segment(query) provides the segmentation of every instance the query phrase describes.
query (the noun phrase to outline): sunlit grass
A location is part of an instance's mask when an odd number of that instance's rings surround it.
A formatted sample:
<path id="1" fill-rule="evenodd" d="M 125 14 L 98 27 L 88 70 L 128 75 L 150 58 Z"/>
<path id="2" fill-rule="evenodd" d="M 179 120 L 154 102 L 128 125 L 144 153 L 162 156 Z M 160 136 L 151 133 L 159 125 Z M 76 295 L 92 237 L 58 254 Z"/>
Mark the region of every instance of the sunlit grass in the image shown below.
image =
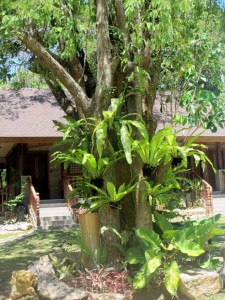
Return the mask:
<path id="1" fill-rule="evenodd" d="M 0 236 L 0 243 L 2 239 L 3 240 L 13 238 L 19 236 L 28 234 L 32 232 L 32 230 L 29 230 L 25 231 L 19 231 L 13 232 L 1 233 Z"/>

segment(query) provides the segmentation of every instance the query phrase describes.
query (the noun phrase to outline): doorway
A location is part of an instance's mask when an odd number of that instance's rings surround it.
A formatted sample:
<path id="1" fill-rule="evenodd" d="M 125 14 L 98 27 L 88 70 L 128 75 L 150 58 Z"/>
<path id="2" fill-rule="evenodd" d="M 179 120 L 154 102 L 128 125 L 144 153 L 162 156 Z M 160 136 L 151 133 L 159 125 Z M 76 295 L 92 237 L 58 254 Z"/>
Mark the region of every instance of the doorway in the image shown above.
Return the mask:
<path id="1" fill-rule="evenodd" d="M 33 153 L 29 153 L 27 156 L 27 170 L 28 174 L 26 175 L 31 175 L 32 177 L 32 183 L 35 189 L 39 194 L 40 195 L 40 199 L 49 199 L 49 174 L 48 170 L 49 170 L 48 164 L 49 164 L 48 152 L 37 152 Z"/>

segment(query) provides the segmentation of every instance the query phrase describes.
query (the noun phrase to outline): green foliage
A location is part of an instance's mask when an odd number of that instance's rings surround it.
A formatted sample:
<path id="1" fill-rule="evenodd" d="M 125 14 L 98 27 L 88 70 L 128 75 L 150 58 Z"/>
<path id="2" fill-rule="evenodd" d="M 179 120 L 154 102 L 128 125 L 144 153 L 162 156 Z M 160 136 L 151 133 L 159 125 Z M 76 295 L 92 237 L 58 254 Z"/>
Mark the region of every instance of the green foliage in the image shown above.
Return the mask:
<path id="1" fill-rule="evenodd" d="M 168 291 L 171 295 L 175 295 L 177 292 L 179 281 L 180 272 L 179 267 L 176 261 L 172 261 L 172 262 L 168 264 L 165 262 L 164 266 L 163 266 L 165 274 L 164 283 L 165 281 L 165 286 Z"/>
<path id="2" fill-rule="evenodd" d="M 55 152 L 53 160 L 62 163 L 67 168 L 71 162 L 81 165 L 83 170 L 83 177 L 77 182 L 76 187 L 70 195 L 71 198 L 77 195 L 84 201 L 88 201 L 87 204 L 90 209 L 96 209 L 104 205 L 109 203 L 113 205 L 118 202 L 126 195 L 134 190 L 136 185 L 132 181 L 126 186 L 123 182 L 118 188 L 111 182 L 106 183 L 104 189 L 100 186 L 96 186 L 93 180 L 102 178 L 117 160 L 121 159 L 125 156 L 128 163 L 132 164 L 132 156 L 138 154 L 140 157 L 145 167 L 147 165 L 151 172 L 151 176 L 145 176 L 143 167 L 143 171 L 145 187 L 142 192 L 143 200 L 147 199 L 153 210 L 160 205 L 172 209 L 177 204 L 175 191 L 181 189 L 180 181 L 185 180 L 178 173 L 187 171 L 189 157 L 194 157 L 196 166 L 200 165 L 204 168 L 206 162 L 212 164 L 205 154 L 201 149 L 206 146 L 194 144 L 195 139 L 199 136 L 190 138 L 185 145 L 180 146 L 176 139 L 176 135 L 170 126 L 158 131 L 150 141 L 147 130 L 141 118 L 139 116 L 140 121 L 127 119 L 132 116 L 138 117 L 138 114 L 120 116 L 120 112 L 122 100 L 122 96 L 117 99 L 112 99 L 112 110 L 107 112 L 103 112 L 103 120 L 100 121 L 94 118 L 84 119 L 75 121 L 69 117 L 66 118 L 67 124 L 56 122 L 55 123 L 64 134 L 64 138 L 61 144 L 67 146 L 67 150 Z M 173 162 L 175 158 L 180 160 L 178 165 L 173 167 Z M 161 175 L 157 173 L 165 166 L 165 171 Z M 111 137 L 116 137 L 113 144 Z M 77 203 L 83 207 L 85 203 Z M 92 133 L 90 135 L 89 127 Z M 91 198 L 92 204 L 89 203 Z"/>
<path id="3" fill-rule="evenodd" d="M 195 163 L 204 169 L 205 163 L 210 163 L 204 153 L 204 149 L 194 144 L 194 140 L 190 139 L 184 146 L 179 146 L 172 128 L 168 127 L 160 131 L 150 139 L 143 118 L 148 121 L 147 127 L 152 129 L 153 109 L 157 87 L 160 92 L 171 91 L 171 96 L 166 101 L 173 106 L 172 99 L 186 109 L 187 117 L 177 116 L 176 120 L 184 124 L 203 126 L 215 131 L 218 126 L 223 126 L 224 114 L 224 103 L 223 98 L 224 84 L 221 79 L 224 72 L 224 63 L 221 63 L 224 47 L 224 32 L 220 31 L 222 23 L 222 12 L 212 0 L 167 0 L 137 1 L 127 0 L 121 1 L 120 19 L 115 5 L 118 1 L 106 1 L 109 9 L 107 15 L 110 32 L 104 32 L 104 36 L 108 35 L 109 43 L 99 43 L 98 29 L 102 26 L 103 14 L 99 20 L 97 14 L 101 1 L 66 0 L 25 1 L 1 0 L 0 5 L 0 76 L 6 80 L 11 76 L 9 60 L 30 49 L 26 59 L 31 67 L 35 67 L 33 48 L 28 42 L 30 36 L 44 48 L 53 59 L 43 60 L 43 55 L 40 60 L 43 69 L 39 70 L 42 75 L 53 76 L 59 86 L 63 86 L 59 74 L 69 74 L 68 91 L 76 102 L 76 84 L 81 86 L 83 91 L 87 91 L 87 84 L 91 84 L 91 93 L 87 95 L 87 110 L 83 112 L 81 106 L 77 105 L 79 116 L 90 114 L 91 104 L 96 104 L 95 114 L 99 119 L 92 118 L 75 121 L 67 116 L 67 124 L 54 122 L 64 134 L 63 144 L 68 150 L 56 152 L 53 160 L 63 164 L 67 167 L 71 163 L 76 163 L 83 167 L 84 178 L 79 183 L 74 193 L 80 192 L 89 197 L 93 197 L 93 189 L 99 194 L 100 200 L 93 198 L 92 209 L 110 202 L 116 203 L 135 188 L 134 182 L 126 185 L 122 182 L 117 186 L 112 182 L 106 183 L 104 191 L 90 181 L 105 176 L 116 160 L 125 157 L 129 165 L 134 163 L 134 156 L 138 155 L 144 165 L 148 165 L 154 176 L 144 179 L 142 195 L 154 207 L 165 203 L 172 206 L 175 191 L 180 188 L 179 173 L 188 167 L 188 157 L 194 157 Z M 161 235 L 151 230 L 141 228 L 136 230 L 136 241 L 139 240 L 139 246 L 135 245 L 127 252 L 127 262 L 138 265 L 134 283 L 135 288 L 143 287 L 163 268 L 164 277 L 166 288 L 172 295 L 176 294 L 181 259 L 195 258 L 201 253 L 210 248 L 205 242 L 220 231 L 214 229 L 214 219 L 191 224 L 178 231 L 162 216 L 154 212 L 154 218 Z M 110 79 L 102 75 L 101 59 L 106 57 L 105 53 L 110 56 Z M 133 106 L 144 110 L 141 117 L 136 114 L 126 114 Z M 106 83 L 110 85 L 103 98 L 98 99 L 99 91 Z M 61 68 L 56 72 L 53 63 L 55 59 Z M 178 166 L 173 165 L 175 158 L 181 158 Z M 110 108 L 107 100 L 112 97 Z M 25 82 L 22 76 L 19 86 Z M 97 111 L 98 107 L 103 107 L 103 111 Z M 64 275 L 68 271 L 63 269 Z"/>
<path id="4" fill-rule="evenodd" d="M 105 157 L 98 156 L 93 153 L 94 145 L 93 137 L 91 137 L 88 127 L 93 128 L 94 132 L 99 132 L 99 122 L 96 118 L 83 119 L 76 121 L 69 117 L 66 117 L 67 125 L 56 121 L 53 122 L 58 126 L 58 130 L 64 133 L 63 141 L 61 141 L 55 144 L 56 146 L 63 145 L 67 147 L 67 150 L 61 151 L 56 151 L 53 156 L 53 161 L 60 163 L 64 163 L 66 169 L 70 163 L 75 163 L 81 165 L 83 170 L 84 177 L 92 179 L 102 177 L 108 170 L 116 160 L 120 158 L 120 152 L 114 152 L 110 155 Z M 96 139 L 97 146 L 99 149 L 99 143 L 103 144 L 104 140 L 100 133 Z"/>
<path id="5" fill-rule="evenodd" d="M 176 119 L 184 126 L 202 126 L 205 128 L 209 129 L 213 132 L 216 132 L 218 127 L 224 127 L 222 120 L 224 119 L 224 112 L 220 108 L 223 103 L 224 103 L 224 99 L 223 95 L 215 95 L 212 91 L 204 90 L 198 90 L 200 91 L 192 90 L 187 91 L 182 97 L 181 102 L 180 100 L 181 107 L 185 107 L 185 109 L 190 117 L 186 118 L 180 116 Z M 213 108 L 214 112 L 214 116 L 212 118 L 211 112 Z"/>
<path id="6" fill-rule="evenodd" d="M 103 112 L 104 119 L 101 122 L 94 118 L 84 119 L 77 121 L 72 120 L 70 117 L 66 117 L 67 124 L 64 124 L 54 121 L 60 131 L 64 133 L 63 141 L 56 145 L 61 145 L 70 146 L 66 151 L 55 151 L 53 160 L 59 163 L 63 163 L 66 169 L 70 163 L 75 163 L 82 166 L 83 176 L 78 182 L 74 191 L 70 194 L 70 198 L 76 195 L 82 194 L 86 194 L 88 199 L 92 199 L 91 209 L 96 209 L 107 203 L 116 203 L 129 193 L 133 192 L 136 186 L 133 179 L 126 186 L 124 182 L 119 186 L 117 192 L 115 185 L 111 182 L 106 182 L 106 191 L 95 185 L 93 180 L 101 179 L 113 164 L 124 156 L 123 151 L 119 150 L 115 151 L 108 136 L 109 132 L 115 131 L 115 135 L 121 135 L 121 141 L 120 145 L 123 149 L 126 156 L 128 151 L 127 142 L 131 141 L 132 130 L 132 126 L 139 129 L 143 136 L 147 136 L 147 133 L 143 123 L 137 121 L 124 119 L 119 116 L 119 112 L 121 108 L 121 98 L 117 99 L 112 99 L 112 111 Z M 96 197 L 90 194 L 94 189 L 98 194 Z M 91 127 L 92 134 L 91 136 L 88 130 L 87 126 Z M 118 144 L 114 144 L 114 148 L 118 148 Z M 124 128 L 129 128 L 129 132 L 127 129 L 124 134 Z M 103 153 L 107 153 L 107 156 L 103 157 Z M 131 159 L 131 152 L 128 155 Z M 89 144 L 87 143 L 87 139 L 89 140 Z"/>
<path id="7" fill-rule="evenodd" d="M 188 161 L 188 157 L 194 156 L 196 167 L 200 162 L 203 168 L 204 168 L 206 162 L 208 162 L 213 168 L 212 164 L 204 152 L 198 148 L 205 148 L 205 145 L 194 144 L 194 141 L 199 137 L 197 136 L 193 137 L 189 140 L 181 147 L 176 139 L 176 135 L 173 131 L 172 126 L 167 126 L 167 127 L 157 132 L 150 141 L 148 135 L 146 139 L 138 140 L 133 140 L 133 150 L 138 153 L 143 163 L 148 165 L 154 167 L 165 165 L 171 162 L 175 158 L 180 158 L 181 160 L 180 164 L 187 169 Z"/>
<path id="8" fill-rule="evenodd" d="M 72 259 L 66 256 L 62 258 L 52 254 L 49 254 L 49 255 L 52 265 L 58 274 L 59 276 L 59 280 L 68 279 L 70 279 L 71 278 L 76 267 L 76 262 L 70 260 Z"/>
<path id="9" fill-rule="evenodd" d="M 116 160 L 116 155 L 109 157 L 102 158 L 96 159 L 94 155 L 83 150 L 77 149 L 70 149 L 66 152 L 68 153 L 59 152 L 55 152 L 55 157 L 54 159 L 59 161 L 60 162 L 64 162 L 65 168 L 66 166 L 67 168 L 70 163 L 74 163 L 78 164 L 82 166 L 84 172 L 84 176 L 86 176 L 90 178 L 95 178 L 102 177 Z"/>
<path id="10" fill-rule="evenodd" d="M 88 129 L 88 128 L 92 128 L 95 124 L 96 120 L 91 118 L 78 120 L 74 120 L 71 116 L 68 116 L 64 117 L 66 121 L 66 124 L 55 120 L 53 121 L 56 126 L 57 126 L 57 130 L 63 133 L 64 134 L 63 139 L 63 141 L 56 142 L 53 146 L 69 146 L 72 148 L 76 148 L 84 150 L 88 152 L 90 151 L 91 135 Z"/>
<path id="11" fill-rule="evenodd" d="M 16 224 L 18 221 L 16 217 L 14 218 L 9 217 L 9 218 L 4 221 L 4 224 L 8 224 L 6 225 L 11 224 Z"/>
<path id="12" fill-rule="evenodd" d="M 165 181 L 161 184 L 155 184 L 152 182 L 144 181 L 146 188 L 143 193 L 143 199 L 147 199 L 149 203 L 153 208 L 154 210 L 155 205 L 165 205 L 173 199 L 173 191 L 175 188 L 179 189 L 180 187 L 178 182 L 176 182 L 176 186 L 174 183 L 170 183 L 169 180 L 163 180 Z M 173 179 L 176 181 L 175 176 L 172 172 L 170 173 Z"/>
<path id="13" fill-rule="evenodd" d="M 133 284 L 135 289 L 143 288 L 148 284 L 151 279 L 156 278 L 159 274 L 163 274 L 165 286 L 169 293 L 173 296 L 175 296 L 177 292 L 179 281 L 180 270 L 182 269 L 182 265 L 187 260 L 191 263 L 190 259 L 194 260 L 206 251 L 217 245 L 214 244 L 208 245 L 207 241 L 217 234 L 220 234 L 224 231 L 215 227 L 215 224 L 219 217 L 220 216 L 214 216 L 208 219 L 190 222 L 180 230 L 176 230 L 170 222 L 161 214 L 155 211 L 154 214 L 156 224 L 163 233 L 160 235 L 150 229 L 139 228 L 135 230 L 136 235 L 138 238 L 138 246 L 136 240 L 134 240 L 134 246 L 127 250 L 126 255 L 126 261 L 130 264 L 139 266 L 135 274 Z"/>
<path id="14" fill-rule="evenodd" d="M 6 172 L 6 169 L 2 169 L 1 171 L 0 169 L 0 182 L 1 184 L 0 188 L 4 188 L 7 184 L 6 177 L 7 179 L 6 174 L 7 176 Z"/>
<path id="15" fill-rule="evenodd" d="M 106 264 L 107 258 L 107 251 L 105 246 L 102 247 L 94 251 L 94 252 L 88 248 L 85 242 L 82 237 L 82 234 L 80 230 L 76 230 L 73 238 L 71 239 L 66 240 L 62 245 L 62 250 L 64 253 L 66 258 L 70 258 L 71 255 L 74 260 L 74 254 L 78 254 L 80 256 L 79 257 L 76 261 L 76 268 L 80 270 L 86 268 L 88 260 L 89 262 L 90 260 L 92 265 L 94 264 L 95 266 L 100 268 L 102 266 Z"/>
<path id="16" fill-rule="evenodd" d="M 11 198 L 4 204 L 5 208 L 11 211 L 13 211 L 18 204 L 19 203 L 21 203 L 24 197 L 24 192 L 21 192 L 20 194 L 12 198 Z"/>
<path id="17" fill-rule="evenodd" d="M 121 201 L 121 199 L 127 195 L 135 190 L 137 183 L 133 183 L 134 179 L 130 182 L 126 186 L 124 182 L 123 184 L 119 186 L 118 191 L 116 189 L 115 185 L 111 182 L 107 182 L 106 185 L 106 191 L 95 186 L 91 184 L 87 184 L 94 189 L 98 192 L 98 196 L 89 197 L 92 201 L 91 207 L 89 208 L 94 210 L 97 209 L 106 204 L 111 204 L 111 206 L 115 206 L 117 202 Z"/>
<path id="18" fill-rule="evenodd" d="M 219 271 L 221 267 L 221 263 L 220 259 L 213 256 L 214 255 L 209 255 L 207 260 L 203 261 L 200 261 L 199 264 L 200 268 L 205 269 L 213 269 L 217 271 Z"/>
<path id="19" fill-rule="evenodd" d="M 30 71 L 25 69 L 26 70 L 17 70 L 17 73 L 13 76 L 11 78 L 9 82 L 8 81 L 8 86 L 13 89 L 16 90 L 23 88 L 36 88 L 41 89 L 39 88 L 45 89 L 48 87 L 42 78 L 38 75 Z"/>

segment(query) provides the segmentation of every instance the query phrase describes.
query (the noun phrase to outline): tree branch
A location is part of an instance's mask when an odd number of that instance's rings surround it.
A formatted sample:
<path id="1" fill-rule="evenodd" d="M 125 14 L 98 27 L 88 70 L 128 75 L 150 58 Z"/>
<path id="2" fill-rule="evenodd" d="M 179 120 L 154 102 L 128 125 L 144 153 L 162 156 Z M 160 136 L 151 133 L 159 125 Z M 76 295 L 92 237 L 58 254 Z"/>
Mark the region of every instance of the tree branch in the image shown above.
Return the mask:
<path id="1" fill-rule="evenodd" d="M 97 85 L 95 95 L 95 101 L 97 105 L 98 109 L 102 110 L 102 108 L 106 109 L 110 104 L 110 96 L 112 84 L 111 63 L 111 46 L 109 34 L 108 8 L 107 1 L 105 0 L 97 0 L 97 41 Z"/>
<path id="2" fill-rule="evenodd" d="M 70 100 L 61 87 L 57 80 L 52 77 L 54 76 L 50 76 L 48 73 L 48 76 L 44 76 L 45 80 L 52 92 L 57 101 L 66 114 L 67 115 L 69 115 L 75 118 L 76 119 L 78 119 L 77 111 L 76 107 L 73 102 L 73 101 Z"/>
<path id="3" fill-rule="evenodd" d="M 91 98 L 95 92 L 96 88 L 96 80 L 94 77 L 93 73 L 91 69 L 88 61 L 86 57 L 86 55 L 83 49 L 82 48 L 79 52 L 79 60 L 81 65 L 83 69 L 83 72 L 86 76 L 85 84 L 86 92 L 87 96 Z"/>
<path id="4" fill-rule="evenodd" d="M 20 40 L 33 54 L 37 56 L 43 66 L 48 70 L 53 73 L 68 90 L 73 97 L 76 103 L 77 110 L 80 117 L 84 117 L 88 108 L 90 104 L 90 100 L 80 86 L 74 79 L 66 70 L 41 44 L 34 38 L 31 35 L 27 34 Z"/>
<path id="5" fill-rule="evenodd" d="M 126 26 L 126 18 L 124 8 L 121 0 L 115 0 L 114 7 L 115 5 L 116 18 L 119 29 L 123 32 L 124 38 L 124 42 L 125 46 L 129 44 L 130 40 L 129 33 Z"/>

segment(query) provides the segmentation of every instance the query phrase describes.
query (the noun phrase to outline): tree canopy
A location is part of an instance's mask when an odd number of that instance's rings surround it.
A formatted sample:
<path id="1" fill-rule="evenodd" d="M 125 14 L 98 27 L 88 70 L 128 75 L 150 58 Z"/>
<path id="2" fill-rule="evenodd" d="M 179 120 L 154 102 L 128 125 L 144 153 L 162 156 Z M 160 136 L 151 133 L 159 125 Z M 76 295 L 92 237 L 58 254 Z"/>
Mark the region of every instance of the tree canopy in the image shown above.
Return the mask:
<path id="1" fill-rule="evenodd" d="M 215 1 L 203 0 L 161 1 L 157 0 L 147 1 L 80 1 L 76 0 L 62 1 L 49 0 L 45 1 L 38 1 L 32 0 L 28 3 L 22 0 L 15 2 L 2 0 L 0 6 L 1 59 L 2 63 L 1 72 L 2 77 L 6 77 L 11 66 L 3 64 L 23 51 L 28 53 L 27 57 L 30 70 L 42 75 L 66 113 L 73 114 L 76 106 L 79 117 L 95 115 L 101 118 L 101 111 L 109 109 L 111 98 L 123 95 L 125 104 L 135 98 L 145 108 L 140 112 L 146 120 L 150 120 L 150 127 L 155 127 L 152 113 L 157 91 L 169 90 L 174 92 L 179 103 L 186 108 L 189 116 L 188 123 L 192 125 L 196 124 L 214 130 L 219 126 L 223 126 L 223 67 L 221 61 L 224 45 L 224 35 L 222 29 L 222 19 L 223 11 Z M 68 98 L 64 92 L 62 87 L 66 88 L 72 96 Z M 184 125 L 186 121 L 177 117 Z"/>
<path id="2" fill-rule="evenodd" d="M 147 284 L 160 266 L 164 266 L 166 287 L 172 295 L 176 295 L 179 279 L 179 266 L 176 261 L 177 253 L 181 254 L 181 261 L 189 255 L 195 257 L 203 253 L 207 243 L 202 237 L 211 238 L 215 233 L 212 227 L 216 218 L 199 223 L 195 228 L 189 226 L 182 231 L 177 230 L 160 214 L 154 210 L 162 204 L 169 205 L 171 210 L 177 204 L 174 191 L 180 188 L 178 173 L 188 168 L 188 157 L 194 157 L 196 164 L 204 166 L 209 161 L 201 148 L 196 149 L 192 139 L 182 146 L 177 141 L 171 126 L 156 132 L 157 120 L 154 114 L 154 106 L 159 99 L 156 95 L 171 92 L 165 101 L 173 106 L 174 101 L 186 110 L 185 118 L 176 114 L 176 121 L 183 125 L 202 126 L 215 131 L 219 126 L 223 127 L 225 118 L 224 105 L 224 29 L 222 1 L 204 0 L 67 0 L 0 0 L 0 63 L 0 76 L 6 79 L 14 72 L 9 60 L 19 62 L 20 53 L 25 53 L 29 70 L 43 77 L 67 116 L 67 124 L 57 124 L 64 135 L 64 143 L 70 146 L 66 152 L 56 152 L 55 159 L 67 165 L 72 162 L 80 164 L 84 171 L 81 182 L 89 191 L 90 209 L 103 208 L 102 223 L 118 229 L 136 228 L 136 240 L 139 239 L 138 248 L 132 247 L 125 258 L 131 264 L 137 264 L 141 267 L 136 274 L 135 281 L 136 288 L 141 288 Z M 152 230 L 152 214 L 161 236 Z M 100 180 L 103 187 L 96 186 L 93 181 Z M 119 202 L 121 207 L 120 213 L 116 208 Z M 108 246 L 113 242 L 109 239 Z"/>

